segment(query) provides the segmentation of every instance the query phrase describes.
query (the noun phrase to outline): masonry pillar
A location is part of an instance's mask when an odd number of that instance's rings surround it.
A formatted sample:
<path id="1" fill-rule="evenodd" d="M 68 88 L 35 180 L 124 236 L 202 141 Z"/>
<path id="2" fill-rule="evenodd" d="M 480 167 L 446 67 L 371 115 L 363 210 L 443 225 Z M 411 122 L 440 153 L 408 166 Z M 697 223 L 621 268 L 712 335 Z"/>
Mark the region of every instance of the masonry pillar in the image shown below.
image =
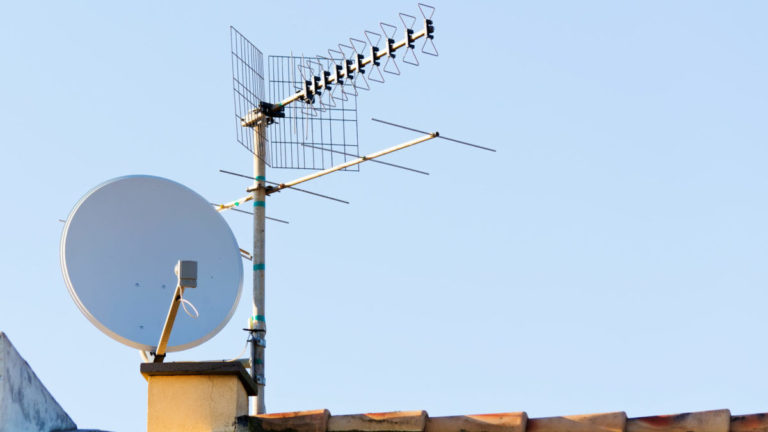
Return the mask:
<path id="1" fill-rule="evenodd" d="M 141 372 L 148 381 L 148 409 L 147 432 L 172 432 L 176 431 L 193 432 L 228 432 L 234 430 L 235 419 L 240 416 L 248 415 L 248 396 L 256 395 L 256 385 L 240 362 L 173 362 L 169 363 L 141 363 Z"/>

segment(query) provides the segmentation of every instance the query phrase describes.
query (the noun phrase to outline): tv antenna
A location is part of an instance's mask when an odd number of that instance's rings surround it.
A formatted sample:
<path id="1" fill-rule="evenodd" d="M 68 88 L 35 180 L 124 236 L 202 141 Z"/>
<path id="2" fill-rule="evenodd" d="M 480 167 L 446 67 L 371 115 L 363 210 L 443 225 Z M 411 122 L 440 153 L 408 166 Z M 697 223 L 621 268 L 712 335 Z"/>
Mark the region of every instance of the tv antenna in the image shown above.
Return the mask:
<path id="1" fill-rule="evenodd" d="M 268 60 L 270 103 L 265 100 L 263 53 L 239 32 L 231 26 L 231 42 L 236 134 L 237 141 L 253 154 L 253 176 L 221 171 L 254 180 L 245 197 L 216 206 L 218 210 L 237 209 L 244 203 L 253 203 L 253 291 L 252 314 L 249 320 L 251 374 L 259 389 L 250 409 L 255 414 L 265 413 L 265 377 L 264 352 L 266 344 L 265 281 L 265 243 L 266 197 L 285 189 L 307 192 L 294 186 L 337 171 L 357 170 L 361 163 L 371 161 L 425 174 L 426 172 L 381 161 L 380 157 L 438 137 L 487 150 L 495 150 L 442 136 L 437 132 L 428 132 L 379 120 L 379 122 L 420 133 L 419 137 L 392 147 L 366 155 L 359 155 L 357 127 L 357 98 L 360 90 L 369 90 L 377 83 L 384 83 L 386 74 L 398 76 L 401 72 L 395 58 L 402 53 L 402 63 L 419 66 L 416 54 L 417 44 L 421 45 L 420 52 L 432 56 L 439 55 L 434 43 L 434 7 L 419 2 L 420 20 L 411 15 L 399 13 L 402 27 L 380 22 L 381 33 L 365 30 L 362 39 L 352 38 L 329 49 L 326 54 L 311 57 L 299 56 L 270 56 Z M 315 170 L 315 172 L 294 180 L 279 183 L 267 181 L 267 167 Z"/>
<path id="2" fill-rule="evenodd" d="M 141 351 L 146 362 L 152 354 L 153 362 L 162 362 L 167 352 L 181 351 L 202 344 L 220 331 L 234 314 L 242 289 L 243 272 L 241 255 L 234 236 L 227 223 L 204 198 L 181 184 L 159 177 L 135 175 L 112 179 L 92 189 L 77 203 L 66 220 L 60 246 L 61 267 L 68 290 L 80 310 L 92 324 L 111 338 Z M 192 318 L 176 317 L 180 306 Z"/>

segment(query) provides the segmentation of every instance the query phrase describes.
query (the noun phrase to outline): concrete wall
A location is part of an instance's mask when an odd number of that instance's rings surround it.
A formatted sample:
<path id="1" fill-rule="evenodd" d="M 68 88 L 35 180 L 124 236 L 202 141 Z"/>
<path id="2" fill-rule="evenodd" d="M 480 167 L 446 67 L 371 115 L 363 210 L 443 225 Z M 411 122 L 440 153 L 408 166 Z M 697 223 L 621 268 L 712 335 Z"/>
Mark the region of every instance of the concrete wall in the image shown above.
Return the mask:
<path id="1" fill-rule="evenodd" d="M 24 359 L 20 356 L 4 333 L 0 332 L 0 432 L 15 432 L 36 431 L 45 432 L 77 429 L 76 425 L 46 389 Z"/>

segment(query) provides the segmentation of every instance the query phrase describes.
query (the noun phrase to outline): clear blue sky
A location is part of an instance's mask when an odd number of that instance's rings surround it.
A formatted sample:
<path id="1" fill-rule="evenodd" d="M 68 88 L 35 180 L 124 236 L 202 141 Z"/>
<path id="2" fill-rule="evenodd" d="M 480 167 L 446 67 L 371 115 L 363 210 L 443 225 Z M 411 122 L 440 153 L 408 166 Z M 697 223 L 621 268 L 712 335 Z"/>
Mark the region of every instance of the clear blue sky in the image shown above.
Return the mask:
<path id="1" fill-rule="evenodd" d="M 431 172 L 427 177 L 375 165 L 315 181 L 311 189 L 352 201 L 350 206 L 287 192 L 270 199 L 268 215 L 291 221 L 291 225 L 268 224 L 268 290 L 267 409 L 272 412 L 327 408 L 336 414 L 424 408 L 432 415 L 521 411 L 540 416 L 623 410 L 633 416 L 722 408 L 741 413 L 766 411 L 768 266 L 768 170 L 768 75 L 766 2 L 660 1 L 435 2 L 436 43 L 441 54 L 360 96 L 360 118 L 381 117 L 500 149 L 495 155 L 435 140 L 387 159 Z M 419 13 L 415 1 L 386 2 L 347 2 L 324 7 L 300 2 L 4 2 L 0 7 L 0 177 L 4 204 L 0 222 L 0 326 L 80 427 L 141 431 L 146 421 L 146 384 L 139 372 L 139 354 L 103 335 L 80 314 L 65 288 L 57 260 L 61 222 L 82 194 L 106 179 L 136 173 L 164 176 L 188 185 L 214 202 L 241 197 L 247 183 L 216 170 L 250 171 L 250 156 L 234 140 L 228 27 L 233 24 L 267 54 L 318 54 L 385 21 L 397 23 L 397 12 Z M 230 324 L 209 343 L 168 360 L 232 358 L 243 348 L 251 287 L 246 283 L 241 306 Z M 363 119 L 360 124 L 361 151 L 370 152 L 413 137 Z M 250 249 L 250 218 L 239 213 L 226 216 L 243 247 Z M 289 180 L 302 173 L 273 169 L 270 179 Z"/>

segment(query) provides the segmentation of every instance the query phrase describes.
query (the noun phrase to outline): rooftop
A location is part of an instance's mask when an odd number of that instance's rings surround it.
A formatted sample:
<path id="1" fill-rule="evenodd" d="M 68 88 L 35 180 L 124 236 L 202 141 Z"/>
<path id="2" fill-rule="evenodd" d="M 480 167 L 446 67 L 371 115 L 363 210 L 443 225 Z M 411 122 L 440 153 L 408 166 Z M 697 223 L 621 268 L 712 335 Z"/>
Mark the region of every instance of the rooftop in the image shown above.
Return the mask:
<path id="1" fill-rule="evenodd" d="M 718 410 L 643 417 L 628 418 L 624 412 L 618 412 L 538 418 L 529 418 L 525 412 L 519 412 L 431 417 L 424 411 L 408 411 L 346 415 L 332 415 L 326 410 L 292 412 L 238 417 L 236 432 L 256 431 L 261 432 L 472 432 L 625 432 L 768 432 L 768 413 L 732 416 L 728 409 Z"/>

